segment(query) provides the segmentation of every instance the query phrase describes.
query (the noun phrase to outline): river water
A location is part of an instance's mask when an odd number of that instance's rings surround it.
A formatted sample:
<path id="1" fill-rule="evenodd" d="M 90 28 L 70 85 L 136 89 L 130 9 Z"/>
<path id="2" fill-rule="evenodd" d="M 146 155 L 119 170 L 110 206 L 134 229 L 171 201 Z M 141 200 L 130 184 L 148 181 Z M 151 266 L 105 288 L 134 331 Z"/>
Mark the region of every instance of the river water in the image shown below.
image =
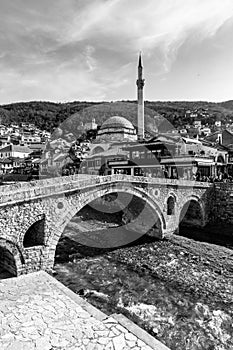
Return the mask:
<path id="1" fill-rule="evenodd" d="M 91 242 L 106 239 L 106 231 L 113 237 L 119 237 L 119 244 L 124 241 L 125 235 L 129 235 L 129 231 L 125 232 L 124 227 L 117 227 L 116 222 L 110 225 L 105 223 L 106 227 L 98 230 L 88 231 L 84 233 L 79 230 L 78 218 L 68 225 L 57 247 L 55 265 L 55 277 L 72 290 L 81 295 L 92 304 L 108 314 L 119 312 L 124 314 L 164 343 L 173 350 L 224 350 L 233 349 L 231 334 L 232 315 L 227 312 L 222 305 L 188 292 L 181 287 L 168 283 L 150 270 L 141 257 L 146 255 L 147 261 L 154 258 L 154 248 L 158 248 L 159 242 L 145 236 L 136 241 L 134 245 L 113 249 L 93 248 L 84 244 L 92 237 Z M 130 256 L 136 256 L 141 262 L 141 269 L 135 269 L 130 262 Z M 177 264 L 171 253 L 171 259 L 169 263 Z"/>

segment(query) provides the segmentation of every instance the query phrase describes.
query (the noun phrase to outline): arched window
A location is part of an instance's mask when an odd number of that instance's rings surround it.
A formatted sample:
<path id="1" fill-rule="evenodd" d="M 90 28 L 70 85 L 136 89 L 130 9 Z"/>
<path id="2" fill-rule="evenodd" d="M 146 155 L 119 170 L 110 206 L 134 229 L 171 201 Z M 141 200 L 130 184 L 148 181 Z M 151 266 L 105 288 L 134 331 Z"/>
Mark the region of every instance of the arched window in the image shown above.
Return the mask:
<path id="1" fill-rule="evenodd" d="M 167 215 L 174 215 L 175 213 L 175 200 L 173 196 L 170 196 L 167 201 Z"/>

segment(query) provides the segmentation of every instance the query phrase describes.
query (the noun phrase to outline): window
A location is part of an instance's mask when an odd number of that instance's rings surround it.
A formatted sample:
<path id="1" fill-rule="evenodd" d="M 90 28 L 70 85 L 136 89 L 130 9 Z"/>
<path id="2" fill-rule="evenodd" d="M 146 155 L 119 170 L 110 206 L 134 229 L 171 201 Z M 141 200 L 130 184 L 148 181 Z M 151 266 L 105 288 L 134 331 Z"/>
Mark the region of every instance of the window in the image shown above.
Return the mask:
<path id="1" fill-rule="evenodd" d="M 133 151 L 132 154 L 132 159 L 139 158 L 139 152 L 137 151 Z"/>
<path id="2" fill-rule="evenodd" d="M 141 151 L 140 154 L 140 159 L 144 159 L 145 158 L 145 154 L 144 151 Z"/>

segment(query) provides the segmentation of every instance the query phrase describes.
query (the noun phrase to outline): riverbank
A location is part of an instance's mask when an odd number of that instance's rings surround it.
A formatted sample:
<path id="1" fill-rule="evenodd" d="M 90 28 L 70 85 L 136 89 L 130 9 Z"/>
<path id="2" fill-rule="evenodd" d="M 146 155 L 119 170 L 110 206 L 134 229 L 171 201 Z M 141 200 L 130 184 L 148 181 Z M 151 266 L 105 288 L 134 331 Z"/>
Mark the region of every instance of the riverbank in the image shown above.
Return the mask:
<path id="1" fill-rule="evenodd" d="M 60 257 L 57 258 L 55 267 L 57 279 L 76 292 L 83 294 L 86 299 L 94 305 L 108 313 L 121 312 L 131 319 L 173 350 L 229 350 L 233 348 L 232 336 L 233 332 L 233 250 L 223 247 L 194 240 L 179 236 L 174 236 L 162 241 L 154 241 L 150 238 L 138 240 L 136 245 L 129 247 L 124 247 L 114 250 L 109 250 L 86 247 L 77 243 L 79 234 L 76 235 L 75 242 L 70 229 L 68 228 L 58 250 Z M 62 257 L 61 252 L 66 252 Z"/>

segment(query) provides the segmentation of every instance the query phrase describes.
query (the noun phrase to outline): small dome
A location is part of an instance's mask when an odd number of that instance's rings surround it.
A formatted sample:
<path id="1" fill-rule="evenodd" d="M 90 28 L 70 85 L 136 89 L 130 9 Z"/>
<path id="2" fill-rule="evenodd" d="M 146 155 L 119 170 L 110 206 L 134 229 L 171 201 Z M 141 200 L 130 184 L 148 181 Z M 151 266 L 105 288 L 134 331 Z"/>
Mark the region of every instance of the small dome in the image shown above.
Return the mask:
<path id="1" fill-rule="evenodd" d="M 102 125 L 100 129 L 100 130 L 112 128 L 125 128 L 133 130 L 135 129 L 131 122 L 126 119 L 126 118 L 118 116 L 115 116 L 108 118 Z"/>

